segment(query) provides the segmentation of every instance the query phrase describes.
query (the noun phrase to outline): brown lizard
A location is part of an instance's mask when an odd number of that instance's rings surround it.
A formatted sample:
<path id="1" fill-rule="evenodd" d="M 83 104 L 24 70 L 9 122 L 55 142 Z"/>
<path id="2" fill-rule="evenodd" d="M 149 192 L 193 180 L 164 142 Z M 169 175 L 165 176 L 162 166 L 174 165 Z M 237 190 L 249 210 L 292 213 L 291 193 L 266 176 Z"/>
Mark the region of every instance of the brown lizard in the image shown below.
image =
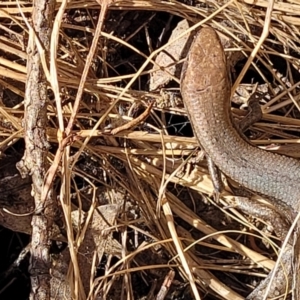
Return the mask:
<path id="1" fill-rule="evenodd" d="M 195 135 L 201 146 L 207 154 L 223 173 L 238 182 L 240 185 L 267 197 L 276 211 L 292 222 L 299 208 L 300 202 L 300 162 L 295 159 L 262 150 L 250 144 L 234 124 L 230 112 L 230 98 L 231 86 L 223 48 L 217 34 L 212 28 L 206 27 L 197 34 L 188 54 L 181 76 L 181 92 Z M 283 279 L 277 279 L 269 297 L 276 296 L 283 292 L 284 284 L 280 287 L 276 282 L 282 283 Z M 258 292 L 254 292 L 246 299 L 261 299 Z M 288 269 L 291 265 L 291 251 L 286 258 Z M 281 225 L 277 223 L 277 228 Z"/>

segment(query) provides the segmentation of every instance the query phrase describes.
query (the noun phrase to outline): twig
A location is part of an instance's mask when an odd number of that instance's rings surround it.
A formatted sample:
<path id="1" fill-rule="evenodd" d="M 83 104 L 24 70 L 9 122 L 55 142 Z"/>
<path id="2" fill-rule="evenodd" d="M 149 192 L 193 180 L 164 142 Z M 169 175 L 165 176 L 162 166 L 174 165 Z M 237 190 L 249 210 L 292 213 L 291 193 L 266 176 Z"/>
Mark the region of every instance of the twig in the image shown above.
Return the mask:
<path id="1" fill-rule="evenodd" d="M 31 277 L 31 293 L 30 298 L 37 300 L 46 300 L 50 299 L 50 278 L 49 274 L 51 265 L 50 254 L 49 256 L 50 246 L 51 230 L 56 210 L 56 200 L 51 192 L 47 193 L 45 197 L 41 199 L 41 194 L 43 190 L 43 183 L 47 167 L 47 152 L 49 145 L 46 132 L 47 124 L 47 83 L 45 70 L 43 69 L 44 53 L 49 53 L 51 27 L 55 8 L 55 0 L 34 0 L 33 5 L 32 19 L 34 27 L 30 27 L 29 33 L 27 69 L 27 75 L 24 105 L 25 111 L 25 130 L 24 128 L 26 149 L 23 157 L 17 165 L 22 177 L 32 175 L 32 195 L 34 196 L 35 208 L 35 212 L 32 218 L 32 233 L 31 252 L 29 270 Z"/>
<path id="2" fill-rule="evenodd" d="M 141 115 L 127 123 L 112 130 L 111 129 L 111 134 L 114 135 L 122 131 L 127 130 L 136 126 L 140 123 L 144 121 L 149 115 L 152 108 L 154 104 L 154 100 L 153 102 L 151 102 L 147 108 Z"/>
<path id="3" fill-rule="evenodd" d="M 109 6 L 113 1 L 114 0 L 96 0 L 99 5 L 101 6 L 101 10 L 98 21 L 91 47 L 87 57 L 84 69 L 82 74 L 75 101 L 70 119 L 68 125 L 66 129 L 66 133 L 67 137 L 70 134 L 73 127 L 74 123 L 79 107 L 80 102 L 83 94 L 83 91 L 87 76 L 95 53 L 99 38 L 100 38 L 104 20 L 107 10 Z"/>

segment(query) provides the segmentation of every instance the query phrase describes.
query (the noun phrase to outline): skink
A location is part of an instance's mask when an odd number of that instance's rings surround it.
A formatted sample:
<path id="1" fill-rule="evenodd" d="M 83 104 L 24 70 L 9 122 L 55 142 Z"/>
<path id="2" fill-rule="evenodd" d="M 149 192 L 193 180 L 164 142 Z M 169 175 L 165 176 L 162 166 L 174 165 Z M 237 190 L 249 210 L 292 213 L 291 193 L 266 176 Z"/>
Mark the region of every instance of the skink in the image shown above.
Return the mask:
<path id="1" fill-rule="evenodd" d="M 231 86 L 223 48 L 216 32 L 212 28 L 204 27 L 196 36 L 188 54 L 181 76 L 181 94 L 193 128 L 194 133 L 202 148 L 223 173 L 237 182 L 242 186 L 267 197 L 279 213 L 283 210 L 289 214 L 289 221 L 291 222 L 299 209 L 300 203 L 300 162 L 295 159 L 262 150 L 250 144 L 235 127 L 230 112 L 230 100 Z"/>
<path id="2" fill-rule="evenodd" d="M 270 198 L 275 207 L 278 202 L 294 212 L 298 211 L 300 203 L 300 164 L 298 160 L 281 155 L 265 151 L 254 146 L 247 142 L 235 128 L 230 112 L 230 92 L 231 86 L 226 65 L 226 61 L 223 49 L 216 32 L 211 28 L 202 29 L 195 39 L 191 47 L 182 73 L 181 84 L 181 93 L 195 134 L 201 146 L 222 172 L 243 186 Z"/>

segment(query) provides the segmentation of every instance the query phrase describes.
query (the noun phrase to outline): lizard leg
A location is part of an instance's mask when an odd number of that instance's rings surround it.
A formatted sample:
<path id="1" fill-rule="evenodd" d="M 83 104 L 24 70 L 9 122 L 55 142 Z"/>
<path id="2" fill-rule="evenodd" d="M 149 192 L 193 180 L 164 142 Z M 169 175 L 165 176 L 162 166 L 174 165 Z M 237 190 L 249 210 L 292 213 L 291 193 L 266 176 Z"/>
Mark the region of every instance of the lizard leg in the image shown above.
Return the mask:
<path id="1" fill-rule="evenodd" d="M 207 155 L 206 155 L 208 170 L 211 177 L 214 188 L 215 194 L 217 194 L 221 193 L 224 187 L 221 177 L 221 173 L 217 166 L 214 163 L 211 158 Z"/>
<path id="2" fill-rule="evenodd" d="M 247 115 L 238 123 L 238 129 L 242 132 L 243 132 L 256 122 L 262 119 L 262 112 L 261 108 L 259 104 L 259 100 L 261 100 L 265 95 L 264 93 L 254 92 L 250 97 L 248 100 L 248 105 L 249 111 Z"/>

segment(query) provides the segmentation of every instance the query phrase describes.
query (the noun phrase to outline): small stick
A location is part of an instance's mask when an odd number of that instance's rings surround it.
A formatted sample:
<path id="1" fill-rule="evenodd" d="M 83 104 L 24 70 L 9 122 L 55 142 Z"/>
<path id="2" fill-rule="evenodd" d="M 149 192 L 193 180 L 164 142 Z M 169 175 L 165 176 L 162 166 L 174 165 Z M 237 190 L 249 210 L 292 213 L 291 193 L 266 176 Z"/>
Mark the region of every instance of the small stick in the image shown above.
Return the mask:
<path id="1" fill-rule="evenodd" d="M 145 120 L 150 114 L 150 112 L 154 104 L 154 101 L 152 101 L 147 108 L 141 115 L 127 123 L 112 130 L 111 131 L 110 133 L 113 135 L 114 135 L 122 131 L 127 130 L 134 127 Z"/>

